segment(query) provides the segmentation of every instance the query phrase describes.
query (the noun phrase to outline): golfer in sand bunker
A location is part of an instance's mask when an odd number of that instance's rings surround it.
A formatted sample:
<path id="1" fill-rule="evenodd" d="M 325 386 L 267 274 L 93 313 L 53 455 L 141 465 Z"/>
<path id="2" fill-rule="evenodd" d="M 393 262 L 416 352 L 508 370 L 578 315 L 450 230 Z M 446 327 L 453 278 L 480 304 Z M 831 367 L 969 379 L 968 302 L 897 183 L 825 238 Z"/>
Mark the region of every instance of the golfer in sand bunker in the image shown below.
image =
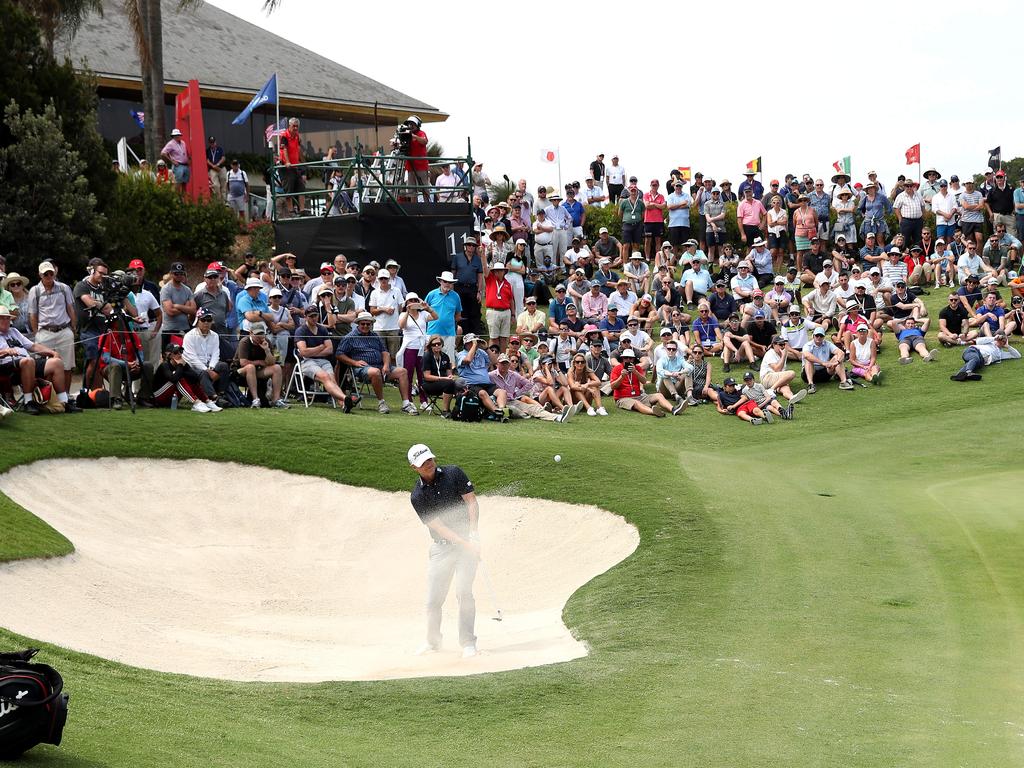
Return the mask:
<path id="1" fill-rule="evenodd" d="M 473 586 L 480 557 L 478 528 L 479 508 L 473 484 L 462 469 L 456 465 L 438 466 L 433 453 L 426 444 L 416 444 L 408 450 L 408 462 L 420 477 L 411 494 L 411 502 L 422 523 L 427 526 L 432 540 L 429 560 L 427 598 L 427 643 L 417 652 L 421 654 L 439 650 L 442 645 L 441 622 L 443 605 L 453 578 L 456 582 L 456 596 L 459 603 L 459 638 L 463 659 L 477 655 L 475 628 L 476 611 Z"/>

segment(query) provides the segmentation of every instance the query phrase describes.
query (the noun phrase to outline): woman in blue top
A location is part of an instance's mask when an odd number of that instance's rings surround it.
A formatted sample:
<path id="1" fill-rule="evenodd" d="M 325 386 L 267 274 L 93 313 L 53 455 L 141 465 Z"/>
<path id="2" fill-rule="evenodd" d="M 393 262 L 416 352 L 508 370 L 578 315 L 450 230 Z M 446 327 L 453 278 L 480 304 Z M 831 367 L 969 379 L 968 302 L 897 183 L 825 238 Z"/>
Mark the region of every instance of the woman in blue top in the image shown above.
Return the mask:
<path id="1" fill-rule="evenodd" d="M 860 232 L 863 238 L 869 233 L 874 233 L 876 237 L 876 244 L 880 246 L 884 245 L 890 231 L 885 217 L 892 213 L 892 206 L 889 200 L 885 195 L 879 194 L 877 185 L 870 181 L 864 188 L 865 197 L 860 201 L 859 210 L 863 217 Z"/>

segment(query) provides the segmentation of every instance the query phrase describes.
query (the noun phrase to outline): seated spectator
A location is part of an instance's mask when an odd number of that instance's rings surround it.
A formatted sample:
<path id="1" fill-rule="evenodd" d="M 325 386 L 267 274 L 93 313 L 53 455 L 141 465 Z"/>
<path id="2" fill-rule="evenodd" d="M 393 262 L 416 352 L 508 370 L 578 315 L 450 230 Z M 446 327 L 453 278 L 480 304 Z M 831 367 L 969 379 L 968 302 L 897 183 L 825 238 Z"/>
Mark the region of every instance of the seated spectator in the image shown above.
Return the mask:
<path id="1" fill-rule="evenodd" d="M 807 314 L 815 323 L 823 326 L 827 329 L 836 325 L 839 311 L 838 296 L 832 289 L 828 280 L 820 283 L 803 300 L 804 308 Z"/>
<path id="2" fill-rule="evenodd" d="M 59 401 L 64 405 L 65 413 L 78 413 L 78 407 L 69 401 L 65 384 L 65 370 L 63 361 L 55 351 L 37 342 L 33 342 L 12 326 L 13 316 L 8 307 L 0 306 L 0 371 L 9 377 L 13 383 L 19 383 L 22 390 L 22 410 L 29 415 L 37 415 L 42 411 L 32 396 L 38 379 L 49 381 L 56 391 Z M 10 409 L 5 407 L 0 410 L 0 420 L 10 414 Z"/>
<path id="3" fill-rule="evenodd" d="M 736 415 L 741 419 L 756 426 L 762 424 L 765 419 L 764 412 L 758 407 L 756 402 L 748 398 L 738 389 L 736 380 L 731 377 L 727 377 L 721 388 L 711 388 L 708 392 L 708 398 L 716 404 L 716 410 L 723 415 Z"/>
<path id="4" fill-rule="evenodd" d="M 934 288 L 938 289 L 942 285 L 953 287 L 956 275 L 955 264 L 952 252 L 946 249 L 946 242 L 942 237 L 935 241 L 935 250 L 928 259 L 934 276 Z"/>
<path id="5" fill-rule="evenodd" d="M 743 376 L 743 386 L 740 392 L 749 402 L 753 402 L 762 413 L 762 418 L 769 423 L 773 423 L 773 415 L 785 420 L 792 420 L 794 413 L 793 404 L 783 408 L 778 400 L 774 391 L 766 388 L 761 384 L 755 383 L 753 373 L 746 371 Z"/>
<path id="6" fill-rule="evenodd" d="M 787 359 L 802 360 L 802 351 L 810 340 L 810 335 L 813 330 L 813 322 L 802 316 L 799 307 L 791 306 L 788 312 L 787 320 L 780 325 L 779 335 L 785 338 Z"/>
<path id="7" fill-rule="evenodd" d="M 710 305 L 703 303 L 698 306 L 698 316 L 691 326 L 692 338 L 695 343 L 699 343 L 709 356 L 721 353 L 724 347 L 723 335 L 717 318 L 711 314 Z"/>
<path id="8" fill-rule="evenodd" d="M 514 369 L 513 359 L 506 354 L 500 354 L 497 359 L 497 368 L 489 373 L 491 381 L 498 390 L 503 390 L 506 395 L 506 401 L 510 416 L 523 419 L 532 418 L 560 423 L 568 421 L 573 408 L 567 405 L 557 414 L 546 410 L 540 403 L 531 396 L 534 388 L 533 382 Z"/>
<path id="9" fill-rule="evenodd" d="M 170 281 L 163 285 L 160 291 L 160 298 L 163 315 L 162 333 L 165 345 L 177 337 L 182 337 L 188 332 L 192 319 L 196 315 L 197 307 L 192 289 L 185 283 L 186 273 L 183 263 L 175 262 L 170 265 Z"/>
<path id="10" fill-rule="evenodd" d="M 628 318 L 639 320 L 640 328 L 646 332 L 652 331 L 658 317 L 650 294 L 644 294 L 637 302 L 634 306 Z M 627 327 L 630 321 L 627 320 Z"/>
<path id="11" fill-rule="evenodd" d="M 551 356 L 554 357 L 558 369 L 564 374 L 568 371 L 570 361 L 578 346 L 578 341 L 575 335 L 570 332 L 567 318 L 560 322 L 559 333 L 548 341 Z"/>
<path id="12" fill-rule="evenodd" d="M 191 405 L 193 411 L 204 413 L 209 412 L 218 412 L 222 410 L 213 400 L 206 395 L 200 383 L 200 376 L 183 360 L 183 346 L 176 343 L 170 343 L 164 353 L 162 362 L 155 368 L 153 384 L 155 406 L 169 408 L 175 395 L 184 406 Z"/>
<path id="13" fill-rule="evenodd" d="M 268 324 L 268 337 L 276 353 L 278 360 L 282 361 L 285 380 L 291 367 L 288 355 L 292 332 L 296 329 L 291 311 L 283 305 L 283 291 L 276 287 L 271 289 L 268 294 L 269 306 L 269 313 L 272 318 Z"/>
<path id="14" fill-rule="evenodd" d="M 432 335 L 428 340 L 429 350 L 423 360 L 424 380 L 423 389 L 429 397 L 443 396 L 443 410 L 442 415 L 449 416 L 451 399 L 458 390 L 457 382 L 451 360 L 444 350 L 444 339 L 438 335 Z"/>
<path id="15" fill-rule="evenodd" d="M 865 316 L 861 311 L 859 304 L 854 300 L 849 303 L 845 314 L 840 319 L 840 331 L 834 340 L 848 351 L 852 342 L 856 335 L 861 324 L 869 325 L 869 335 L 877 346 L 881 339 L 881 334 L 872 327 Z"/>
<path id="16" fill-rule="evenodd" d="M 123 407 L 124 395 L 129 395 L 128 389 L 133 387 L 133 382 L 140 381 L 140 398 L 145 405 L 152 406 L 152 384 L 150 370 L 143 365 L 144 357 L 142 342 L 136 333 L 112 326 L 100 336 L 99 352 L 99 365 L 101 374 L 107 383 L 111 394 L 111 407 L 115 410 L 119 410 Z M 122 326 L 119 320 L 116 326 Z"/>
<path id="17" fill-rule="evenodd" d="M 619 311 L 619 316 L 623 318 L 628 317 L 637 301 L 637 294 L 629 289 L 629 281 L 625 278 L 620 278 L 617 282 L 616 287 L 616 291 L 609 296 L 608 303 L 609 310 L 614 306 Z"/>
<path id="18" fill-rule="evenodd" d="M 566 314 L 562 321 L 559 322 L 559 328 L 564 323 L 568 328 L 571 336 L 575 339 L 579 339 L 583 334 L 583 329 L 587 323 L 580 317 L 578 309 L 573 303 L 566 306 Z"/>
<path id="19" fill-rule="evenodd" d="M 295 342 L 300 361 L 300 371 L 302 375 L 320 383 L 323 388 L 346 413 L 350 413 L 359 400 L 357 393 L 348 398 L 338 385 L 334 370 L 334 343 L 331 338 L 329 330 L 318 322 L 320 310 L 313 304 L 307 306 L 304 312 L 304 323 L 295 331 Z"/>
<path id="20" fill-rule="evenodd" d="M 835 271 L 832 259 L 825 259 L 822 264 L 822 271 L 815 276 L 813 283 L 813 287 L 819 287 L 823 282 L 827 282 L 831 288 L 835 288 L 838 284 L 839 280 L 839 272 Z"/>
<path id="21" fill-rule="evenodd" d="M 542 341 L 539 345 L 541 353 L 537 361 L 537 365 L 532 377 L 534 384 L 533 395 L 541 405 L 548 405 L 565 415 L 563 421 L 567 420 L 571 414 L 576 412 L 572 400 L 571 394 L 566 376 L 558 367 L 553 356 L 547 353 L 546 343 Z M 564 411 L 568 407 L 571 411 Z"/>
<path id="22" fill-rule="evenodd" d="M 973 317 L 969 319 L 969 326 L 978 329 L 978 335 L 985 337 L 993 337 L 996 333 L 1001 331 L 1005 332 L 1006 313 L 1004 309 L 997 304 L 998 295 L 987 291 L 981 305 L 977 309 Z"/>
<path id="23" fill-rule="evenodd" d="M 848 343 L 846 347 L 850 352 L 850 358 L 852 366 L 851 376 L 865 379 L 874 384 L 881 384 L 882 373 L 877 364 L 877 342 L 870 336 L 871 328 L 864 322 L 860 322 L 856 327 L 854 336 Z"/>
<path id="24" fill-rule="evenodd" d="M 633 351 L 637 359 L 638 364 L 644 367 L 645 369 L 651 367 L 651 352 L 653 348 L 653 340 L 649 334 L 640 327 L 639 319 L 631 317 L 627 322 L 627 330 L 620 335 L 620 343 L 624 340 L 629 340 Z"/>
<path id="25" fill-rule="evenodd" d="M 566 317 L 566 309 L 568 305 L 572 303 L 568 298 L 566 292 L 566 288 L 564 284 L 558 284 L 555 288 L 555 298 L 549 302 L 548 311 L 548 332 L 557 334 L 559 322 Z M 537 333 L 542 332 L 538 329 Z"/>
<path id="26" fill-rule="evenodd" d="M 748 333 L 739 320 L 739 315 L 734 313 L 729 318 L 721 330 L 723 342 L 722 356 L 723 366 L 723 372 L 730 372 L 732 361 L 754 363 L 754 354 L 749 345 Z"/>
<path id="27" fill-rule="evenodd" d="M 690 346 L 688 360 L 694 369 L 692 374 L 695 397 L 699 394 L 698 402 L 688 405 L 697 405 L 708 401 L 708 390 L 714 387 L 712 379 L 712 362 L 710 357 L 705 355 L 703 348 L 696 343 Z"/>
<path id="28" fill-rule="evenodd" d="M 674 404 L 672 411 L 675 415 L 681 414 L 687 406 L 697 404 L 693 394 L 694 385 L 692 376 L 694 368 L 679 352 L 679 341 L 672 339 L 664 343 L 665 355 L 660 358 L 656 365 L 657 380 L 656 385 L 658 393 Z"/>
<path id="29" fill-rule="evenodd" d="M 651 277 L 651 273 L 642 253 L 637 251 L 631 253 L 629 261 L 624 267 L 623 272 L 623 276 L 628 282 L 630 291 L 637 295 L 641 295 L 647 293 L 650 286 Z"/>
<path id="30" fill-rule="evenodd" d="M 941 344 L 948 347 L 965 345 L 977 338 L 979 334 L 978 330 L 973 329 L 970 324 L 972 314 L 964 305 L 959 294 L 952 291 L 947 298 L 947 306 L 942 309 L 939 314 L 939 329 L 937 337 Z"/>
<path id="31" fill-rule="evenodd" d="M 581 352 L 577 352 L 572 359 L 570 368 L 567 374 L 567 380 L 570 396 L 575 404 L 585 403 L 588 416 L 607 416 L 608 414 L 602 403 L 600 388 L 600 379 L 587 365 L 586 356 Z"/>
<path id="32" fill-rule="evenodd" d="M 747 327 L 747 343 L 754 356 L 751 365 L 751 370 L 757 370 L 757 362 L 764 355 L 771 344 L 771 340 L 777 333 L 776 326 L 771 320 L 767 312 L 755 312 L 754 321 Z"/>
<path id="33" fill-rule="evenodd" d="M 848 380 L 844 362 L 846 355 L 830 341 L 826 339 L 826 331 L 821 327 L 816 327 L 813 332 L 812 341 L 802 350 L 803 362 L 801 378 L 809 384 L 807 390 L 809 394 L 814 394 L 817 390 L 816 384 L 825 383 L 834 379 L 839 379 L 839 390 L 852 390 L 855 386 Z"/>
<path id="34" fill-rule="evenodd" d="M 775 336 L 761 361 L 759 376 L 761 385 L 783 395 L 791 406 L 803 399 L 808 393 L 806 389 L 793 393 L 789 385 L 796 378 L 796 373 L 785 367 L 788 359 L 797 359 L 799 353 L 788 348 L 788 340 L 782 336 Z"/>
<path id="35" fill-rule="evenodd" d="M 760 289 L 756 278 L 751 272 L 751 266 L 749 261 L 744 260 L 739 262 L 738 269 L 738 274 L 729 281 L 733 296 L 738 302 L 745 303 L 751 300 L 753 292 Z"/>
<path id="36" fill-rule="evenodd" d="M 696 303 L 706 298 L 710 294 L 714 281 L 711 274 L 707 268 L 707 258 L 703 256 L 695 257 L 690 267 L 683 272 L 680 282 L 688 307 L 695 307 Z"/>
<path id="37" fill-rule="evenodd" d="M 726 243 L 721 246 L 721 252 L 717 258 L 718 271 L 714 276 L 716 281 L 719 280 L 725 281 L 727 285 L 731 278 L 738 274 L 738 266 L 741 259 L 740 255 L 735 251 L 732 243 Z M 697 252 L 693 255 L 698 255 L 703 256 L 702 252 Z M 693 247 L 696 248 L 696 242 Z"/>
<path id="38" fill-rule="evenodd" d="M 394 367 L 384 339 L 373 330 L 374 318 L 370 312 L 362 311 L 357 315 L 354 329 L 347 335 L 340 339 L 336 356 L 341 363 L 351 368 L 353 376 L 357 382 L 369 382 L 378 401 L 378 413 L 387 414 L 391 412 L 383 396 L 383 386 L 386 381 L 393 381 L 397 383 L 402 401 L 401 411 L 409 415 L 418 415 L 418 410 L 410 400 L 409 382 L 406 370 L 401 367 Z"/>
<path id="39" fill-rule="evenodd" d="M 632 349 L 624 349 L 620 354 L 620 362 L 613 368 L 610 382 L 617 407 L 624 410 L 657 417 L 663 417 L 673 410 L 672 404 L 660 393 L 649 394 L 644 391 L 646 373 L 643 367 L 636 364 L 636 357 Z"/>
<path id="40" fill-rule="evenodd" d="M 987 264 L 977 252 L 977 246 L 973 240 L 968 240 L 966 244 L 966 251 L 958 258 L 956 266 L 958 279 L 963 286 L 971 275 L 991 274 L 995 273 L 992 267 Z"/>
<path id="41" fill-rule="evenodd" d="M 612 368 L 609 361 L 610 353 L 606 348 L 607 342 L 602 339 L 589 342 L 585 357 L 588 368 L 595 373 L 601 383 L 601 393 L 606 396 L 611 394 L 611 389 L 608 385 Z"/>
<path id="42" fill-rule="evenodd" d="M 1016 335 L 1024 335 L 1024 297 L 1018 295 L 1014 295 L 1011 300 L 1011 310 L 1006 316 L 1006 321 L 1004 329 L 1007 336 Z"/>
<path id="43" fill-rule="evenodd" d="M 793 296 L 785 288 L 786 278 L 780 275 L 774 278 L 772 289 L 763 295 L 765 305 L 769 306 L 774 322 L 779 323 L 783 317 L 787 314 L 789 307 L 793 300 Z"/>
<path id="44" fill-rule="evenodd" d="M 1009 345 L 1006 333 L 999 331 L 992 337 L 978 338 L 962 352 L 964 364 L 959 371 L 951 376 L 951 380 L 960 382 L 967 381 L 979 381 L 983 376 L 975 371 L 979 368 L 988 365 L 998 364 L 1005 360 L 1020 359 L 1021 353 Z"/>
<path id="45" fill-rule="evenodd" d="M 670 318 L 673 312 L 679 312 L 682 300 L 682 294 L 670 276 L 666 275 L 657 281 L 654 302 L 658 315 L 659 322 L 667 324 L 672 322 Z"/>
<path id="46" fill-rule="evenodd" d="M 908 318 L 912 318 L 919 322 L 922 334 L 927 332 L 930 320 L 927 316 L 927 310 L 923 302 L 920 298 L 909 292 L 905 280 L 899 278 L 895 284 L 894 289 L 890 297 L 890 310 L 893 318 L 888 324 L 892 331 L 898 334 Z"/>
<path id="47" fill-rule="evenodd" d="M 269 312 L 269 304 L 263 292 L 264 284 L 258 277 L 249 277 L 245 283 L 243 292 L 239 293 L 235 304 L 238 326 L 243 332 L 248 332 L 249 324 L 253 322 L 268 322 L 271 318 Z"/>
<path id="48" fill-rule="evenodd" d="M 715 282 L 713 287 L 713 291 L 707 301 L 712 313 L 717 320 L 721 323 L 726 321 L 730 315 L 738 311 L 740 305 L 733 295 L 727 291 L 727 285 L 724 280 L 720 279 Z"/>
<path id="49" fill-rule="evenodd" d="M 601 285 L 596 280 L 590 283 L 590 288 L 587 294 L 582 297 L 580 305 L 581 306 L 582 318 L 586 323 L 591 323 L 596 324 L 600 322 L 607 316 L 608 300 L 604 293 L 600 292 Z"/>
<path id="50" fill-rule="evenodd" d="M 530 295 L 525 298 L 525 310 L 517 316 L 516 323 L 516 330 L 517 334 L 522 334 L 527 333 L 534 334 L 547 331 L 547 316 L 544 312 L 537 309 L 537 297 Z"/>
<path id="51" fill-rule="evenodd" d="M 608 344 L 613 348 L 618 346 L 621 335 L 626 329 L 625 319 L 619 317 L 619 308 L 615 305 L 609 303 L 607 314 L 604 320 L 599 323 L 598 327 Z"/>
<path id="52" fill-rule="evenodd" d="M 581 303 L 584 297 L 590 293 L 591 283 L 586 277 L 586 271 L 581 267 L 577 267 L 572 272 L 567 280 L 566 285 L 568 297 L 571 302 L 577 304 Z"/>
<path id="53" fill-rule="evenodd" d="M 268 326 L 262 322 L 250 323 L 249 333 L 239 341 L 234 361 L 236 365 L 235 373 L 238 380 L 245 383 L 251 400 L 251 408 L 258 409 L 262 406 L 259 382 L 269 380 L 271 384 L 271 392 L 269 400 L 273 407 L 285 409 L 290 405 L 281 397 L 282 385 L 282 366 L 275 361 L 274 348 L 267 336 Z"/>
<path id="54" fill-rule="evenodd" d="M 228 364 L 220 359 L 220 345 L 218 335 L 212 331 L 214 315 L 207 310 L 199 310 L 196 315 L 196 326 L 185 334 L 183 341 L 183 358 L 186 363 L 199 377 L 199 383 L 205 395 L 211 399 L 221 399 L 228 383 Z M 216 401 L 217 406 L 223 405 Z"/>
<path id="55" fill-rule="evenodd" d="M 980 287 L 980 276 L 973 274 L 968 276 L 962 281 L 962 285 L 955 292 L 963 306 L 970 316 L 974 315 L 975 311 L 981 304 L 983 300 L 983 293 Z"/>

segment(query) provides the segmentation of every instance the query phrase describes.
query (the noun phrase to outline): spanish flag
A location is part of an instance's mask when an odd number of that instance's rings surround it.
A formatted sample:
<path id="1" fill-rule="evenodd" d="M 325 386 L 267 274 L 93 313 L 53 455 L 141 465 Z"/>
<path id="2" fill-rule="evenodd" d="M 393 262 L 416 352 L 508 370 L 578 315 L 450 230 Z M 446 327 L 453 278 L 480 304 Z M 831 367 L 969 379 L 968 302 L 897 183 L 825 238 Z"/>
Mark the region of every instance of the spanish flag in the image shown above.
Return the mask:
<path id="1" fill-rule="evenodd" d="M 760 156 L 750 161 L 746 164 L 746 168 L 747 172 L 760 173 L 762 169 L 762 159 Z"/>

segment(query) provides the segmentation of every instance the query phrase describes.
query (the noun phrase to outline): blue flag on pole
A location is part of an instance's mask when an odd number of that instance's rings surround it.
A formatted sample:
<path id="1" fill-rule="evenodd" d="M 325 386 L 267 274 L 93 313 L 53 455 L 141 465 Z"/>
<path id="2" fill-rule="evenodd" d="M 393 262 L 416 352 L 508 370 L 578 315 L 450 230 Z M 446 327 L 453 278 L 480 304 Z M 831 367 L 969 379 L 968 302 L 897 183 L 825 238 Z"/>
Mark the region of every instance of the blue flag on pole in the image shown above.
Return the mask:
<path id="1" fill-rule="evenodd" d="M 144 123 L 145 119 L 144 112 L 132 110 L 128 110 L 131 116 L 140 129 L 144 129 L 145 125 Z"/>
<path id="2" fill-rule="evenodd" d="M 232 122 L 233 125 L 237 125 L 242 124 L 247 121 L 255 109 L 266 104 L 276 104 L 278 99 L 276 74 L 275 72 L 263 87 L 253 98 L 246 107 Z"/>

